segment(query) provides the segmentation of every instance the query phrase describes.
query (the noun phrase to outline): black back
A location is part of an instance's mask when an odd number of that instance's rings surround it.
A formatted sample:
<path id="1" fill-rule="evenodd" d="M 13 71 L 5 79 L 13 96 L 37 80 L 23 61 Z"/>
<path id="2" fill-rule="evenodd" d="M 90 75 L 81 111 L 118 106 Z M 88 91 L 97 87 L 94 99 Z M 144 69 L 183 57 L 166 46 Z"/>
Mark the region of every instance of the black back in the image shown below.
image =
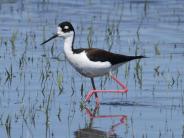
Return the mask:
<path id="1" fill-rule="evenodd" d="M 118 54 L 113 53 L 105 51 L 105 50 L 94 48 L 88 48 L 90 49 L 74 49 L 74 53 L 78 54 L 79 53 L 84 51 L 85 50 L 86 54 L 87 52 L 87 56 L 91 61 L 95 61 L 95 62 L 99 61 L 103 62 L 108 61 L 113 65 L 121 63 L 124 63 L 135 59 L 146 58 L 143 56 L 129 56 Z"/>

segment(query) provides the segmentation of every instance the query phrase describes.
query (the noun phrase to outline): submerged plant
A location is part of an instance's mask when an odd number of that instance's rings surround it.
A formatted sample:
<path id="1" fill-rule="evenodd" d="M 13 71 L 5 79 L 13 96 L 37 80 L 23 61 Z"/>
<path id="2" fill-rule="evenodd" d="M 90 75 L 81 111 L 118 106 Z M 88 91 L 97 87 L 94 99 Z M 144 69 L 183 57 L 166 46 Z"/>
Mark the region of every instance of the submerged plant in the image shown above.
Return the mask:
<path id="1" fill-rule="evenodd" d="M 57 73 L 57 84 L 59 91 L 59 95 L 60 95 L 63 89 L 62 83 L 63 81 L 63 77 L 58 71 Z"/>
<path id="2" fill-rule="evenodd" d="M 3 41 L 1 35 L 0 38 L 0 46 L 2 46 Z"/>
<path id="3" fill-rule="evenodd" d="M 112 24 L 108 24 L 106 28 L 105 35 L 106 42 L 108 46 L 108 51 L 110 51 L 111 50 L 114 43 L 115 31 L 116 33 L 115 25 L 113 22 Z"/>
<path id="4" fill-rule="evenodd" d="M 159 76 L 160 74 L 160 66 L 158 66 L 154 68 L 155 74 L 154 72 L 154 76 Z"/>
<path id="5" fill-rule="evenodd" d="M 155 55 L 160 55 L 161 53 L 159 47 L 159 42 L 155 44 Z"/>
<path id="6" fill-rule="evenodd" d="M 142 17 L 141 21 L 138 26 L 136 33 L 137 35 L 137 39 L 139 43 L 140 41 L 140 30 L 144 20 L 144 17 Z"/>
<path id="7" fill-rule="evenodd" d="M 148 3 L 149 5 L 148 0 L 145 0 L 144 3 L 144 13 L 146 17 L 147 15 L 147 9 L 149 8 L 148 5 L 149 7 Z"/>
<path id="8" fill-rule="evenodd" d="M 88 29 L 89 32 L 87 36 L 88 46 L 90 48 L 94 47 L 93 46 L 93 37 L 94 33 L 93 28 L 91 25 Z"/>
<path id="9" fill-rule="evenodd" d="M 10 86 L 13 78 L 13 69 L 12 64 L 11 64 L 9 69 L 6 69 L 6 78 L 5 82 L 6 84 L 9 80 Z"/>
<path id="10" fill-rule="evenodd" d="M 51 84 L 50 92 L 48 96 L 47 102 L 44 104 L 46 104 L 45 111 L 45 119 L 46 117 L 45 123 L 46 129 L 45 127 L 46 131 L 46 137 L 49 137 L 47 136 L 49 131 L 48 130 L 50 127 L 50 122 L 49 118 L 50 120 L 49 116 L 50 117 L 49 115 L 50 111 L 49 113 L 50 110 L 49 109 L 51 104 L 52 98 L 54 92 L 53 88 L 53 84 Z"/>
<path id="11" fill-rule="evenodd" d="M 13 32 L 11 38 L 10 37 L 10 41 L 12 48 L 12 52 L 14 56 L 15 54 L 15 40 L 16 42 L 18 32 Z"/>
<path id="12" fill-rule="evenodd" d="M 125 73 L 124 74 L 125 78 L 129 78 L 128 77 L 130 73 L 130 63 L 127 63 L 125 66 Z"/>
<path id="13" fill-rule="evenodd" d="M 6 119 L 5 125 L 7 136 L 9 138 L 11 138 L 11 119 L 9 115 L 8 115 Z"/>
<path id="14" fill-rule="evenodd" d="M 136 63 L 135 72 L 136 70 L 136 77 L 138 81 L 138 83 L 140 87 L 141 89 L 142 87 L 142 79 L 143 81 L 142 76 L 142 66 L 140 65 L 140 61 L 139 59 Z"/>

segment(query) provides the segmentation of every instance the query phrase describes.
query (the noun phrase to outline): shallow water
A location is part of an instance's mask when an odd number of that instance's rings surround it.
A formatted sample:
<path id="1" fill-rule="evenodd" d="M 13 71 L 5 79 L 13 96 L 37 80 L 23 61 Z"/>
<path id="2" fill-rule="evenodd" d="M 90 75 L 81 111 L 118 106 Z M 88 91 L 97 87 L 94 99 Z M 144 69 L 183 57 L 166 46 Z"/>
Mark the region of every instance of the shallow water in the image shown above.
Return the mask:
<path id="1" fill-rule="evenodd" d="M 108 0 L 104 1 L 92 0 L 85 1 L 49 0 L 1 0 L 0 3 L 0 107 L 0 137 L 24 138 L 51 137 L 57 138 L 110 137 L 122 137 L 135 138 L 144 137 L 153 138 L 157 137 L 164 138 L 176 138 L 184 136 L 184 79 L 184 66 L 183 62 L 184 56 L 184 0 L 123 0 L 112 1 Z M 63 39 L 56 39 L 48 43 L 44 46 L 40 46 L 41 42 L 51 36 L 56 30 L 56 25 L 65 20 L 71 21 L 75 28 L 76 34 L 75 47 L 87 47 L 91 46 L 129 55 L 145 55 L 149 57 L 140 61 L 133 61 L 122 66 L 115 73 L 119 79 L 127 85 L 129 89 L 128 94 L 99 94 L 101 105 L 98 111 L 95 111 L 95 101 L 94 97 L 84 108 L 82 103 L 86 94 L 91 88 L 91 84 L 89 79 L 83 77 L 74 70 L 66 60 L 63 54 Z M 107 77 L 95 78 L 96 87 L 104 89 L 117 89 L 118 87 L 112 80 Z M 90 116 L 88 111 L 96 116 Z"/>

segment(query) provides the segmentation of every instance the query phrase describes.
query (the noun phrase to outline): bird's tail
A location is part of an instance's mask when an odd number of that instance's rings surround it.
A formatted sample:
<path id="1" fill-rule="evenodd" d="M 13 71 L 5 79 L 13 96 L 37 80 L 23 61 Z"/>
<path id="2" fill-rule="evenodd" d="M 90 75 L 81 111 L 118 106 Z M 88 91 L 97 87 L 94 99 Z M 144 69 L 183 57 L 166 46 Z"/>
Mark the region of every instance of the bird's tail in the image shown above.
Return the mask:
<path id="1" fill-rule="evenodd" d="M 145 56 L 139 55 L 141 56 L 129 56 L 123 57 L 124 61 L 125 62 L 130 61 L 136 59 L 148 58 Z"/>
<path id="2" fill-rule="evenodd" d="M 134 58 L 135 59 L 148 58 L 145 56 L 139 55 L 141 56 L 131 56 L 133 61 Z"/>

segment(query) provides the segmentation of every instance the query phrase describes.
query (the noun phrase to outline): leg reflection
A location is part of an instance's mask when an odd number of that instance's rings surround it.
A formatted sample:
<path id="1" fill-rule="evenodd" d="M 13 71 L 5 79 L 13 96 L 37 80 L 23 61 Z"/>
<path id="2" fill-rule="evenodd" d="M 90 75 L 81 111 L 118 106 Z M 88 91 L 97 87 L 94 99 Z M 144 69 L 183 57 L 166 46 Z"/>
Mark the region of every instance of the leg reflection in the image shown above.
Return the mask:
<path id="1" fill-rule="evenodd" d="M 88 125 L 83 129 L 79 129 L 79 130 L 75 132 L 76 138 L 84 138 L 89 137 L 94 138 L 92 137 L 99 138 L 106 137 L 113 138 L 117 137 L 116 133 L 115 132 L 116 128 L 126 123 L 127 115 L 97 115 L 98 111 L 100 110 L 99 106 L 94 107 L 96 108 L 90 110 L 87 106 L 86 108 L 85 106 L 86 114 L 89 118 L 90 120 Z M 116 118 L 120 120 L 116 123 L 111 125 L 109 130 L 107 131 L 105 131 L 99 130 L 93 127 L 94 121 L 96 119 L 107 119 L 110 118 Z"/>

